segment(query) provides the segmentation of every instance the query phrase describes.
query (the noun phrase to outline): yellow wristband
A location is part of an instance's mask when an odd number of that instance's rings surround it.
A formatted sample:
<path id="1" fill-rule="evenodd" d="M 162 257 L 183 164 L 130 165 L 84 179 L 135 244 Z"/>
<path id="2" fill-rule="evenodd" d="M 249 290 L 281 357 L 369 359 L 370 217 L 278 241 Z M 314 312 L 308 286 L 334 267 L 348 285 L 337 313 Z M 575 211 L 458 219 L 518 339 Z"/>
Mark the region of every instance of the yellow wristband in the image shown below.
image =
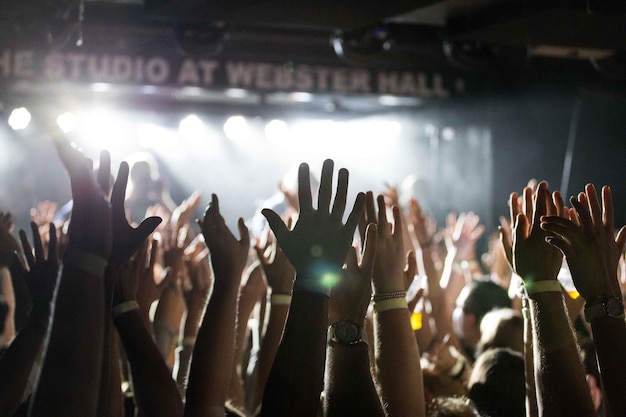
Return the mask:
<path id="1" fill-rule="evenodd" d="M 72 265 L 88 274 L 103 278 L 108 264 L 107 260 L 104 259 L 97 255 L 72 247 L 68 247 L 64 253 L 63 262 L 66 265 Z"/>
<path id="2" fill-rule="evenodd" d="M 373 304 L 374 312 L 378 313 L 389 310 L 396 309 L 408 309 L 408 305 L 405 298 L 396 298 L 392 299 L 388 299 L 379 301 L 375 301 Z"/>
<path id="3" fill-rule="evenodd" d="M 116 318 L 122 314 L 134 310 L 139 309 L 139 305 L 138 304 L 135 300 L 133 300 L 129 301 L 123 302 L 113 307 L 112 312 L 113 319 L 114 318 Z"/>
<path id="4" fill-rule="evenodd" d="M 537 293 L 546 292 L 562 292 L 562 288 L 560 282 L 556 280 L 550 280 L 546 281 L 529 282 L 524 284 L 524 291 L 528 297 Z"/>
<path id="5" fill-rule="evenodd" d="M 272 294 L 270 297 L 270 301 L 271 305 L 290 305 L 292 297 L 291 295 L 287 294 Z"/>

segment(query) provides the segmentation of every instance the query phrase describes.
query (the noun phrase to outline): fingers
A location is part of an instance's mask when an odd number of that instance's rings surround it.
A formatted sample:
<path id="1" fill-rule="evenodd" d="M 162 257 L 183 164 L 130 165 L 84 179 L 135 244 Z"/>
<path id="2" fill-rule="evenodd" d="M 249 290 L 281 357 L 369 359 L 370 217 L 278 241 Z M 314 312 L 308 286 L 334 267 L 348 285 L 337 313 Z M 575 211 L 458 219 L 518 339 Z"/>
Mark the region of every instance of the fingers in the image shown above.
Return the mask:
<path id="1" fill-rule="evenodd" d="M 533 201 L 533 188 L 527 186 L 527 187 L 524 188 L 523 193 L 523 207 L 522 209 L 524 213 L 528 219 L 533 219 L 533 208 L 534 210 Z"/>
<path id="2" fill-rule="evenodd" d="M 30 269 L 34 267 L 35 263 L 35 259 L 33 253 L 32 248 L 28 240 L 26 233 L 23 229 L 20 228 L 19 235 L 25 258 Z"/>
<path id="3" fill-rule="evenodd" d="M 30 224 L 32 237 L 33 237 L 33 246 L 36 260 L 44 260 L 44 253 L 43 246 L 41 238 L 37 224 L 31 220 Z"/>
<path id="4" fill-rule="evenodd" d="M 509 204 L 510 216 L 509 215 L 511 225 L 513 225 L 515 222 L 516 217 L 519 212 L 519 206 L 517 202 L 519 197 L 517 193 L 514 192 L 510 194 L 509 200 Z"/>
<path id="5" fill-rule="evenodd" d="M 334 164 L 332 160 L 328 159 L 324 161 L 321 174 L 320 184 L 318 198 L 318 211 L 322 213 L 328 213 L 329 211 L 330 203 L 332 195 L 332 188 L 333 172 Z"/>
<path id="6" fill-rule="evenodd" d="M 552 195 L 552 201 L 554 206 L 556 210 L 556 215 L 560 217 L 565 218 L 567 217 L 567 207 L 565 207 L 565 204 L 561 194 L 559 191 L 555 191 Z"/>
<path id="7" fill-rule="evenodd" d="M 617 234 L 615 241 L 617 245 L 619 253 L 623 253 L 625 244 L 626 242 L 626 226 L 623 226 L 619 231 Z"/>
<path id="8" fill-rule="evenodd" d="M 499 226 L 498 229 L 500 233 L 500 240 L 503 246 L 507 260 L 511 266 L 513 264 L 512 247 L 510 229 L 506 228 L 502 226 Z"/>
<path id="9" fill-rule="evenodd" d="M 377 222 L 379 226 L 381 233 L 385 234 L 389 233 L 388 221 L 386 211 L 386 206 L 383 195 L 378 195 L 377 200 L 378 211 Z"/>
<path id="10" fill-rule="evenodd" d="M 417 261 L 415 252 L 412 250 L 407 253 L 406 260 L 406 267 L 404 271 L 405 272 L 406 280 L 408 284 L 407 288 L 413 280 L 417 272 Z"/>
<path id="11" fill-rule="evenodd" d="M 367 227 L 365 234 L 365 238 L 361 262 L 361 269 L 367 268 L 367 270 L 372 270 L 376 254 L 377 246 L 377 225 L 371 222 Z"/>
<path id="12" fill-rule="evenodd" d="M 298 196 L 300 211 L 300 213 L 306 215 L 312 213 L 313 210 L 312 205 L 312 201 L 310 183 L 310 175 L 309 168 L 308 164 L 304 163 L 300 165 L 298 173 Z"/>
<path id="13" fill-rule="evenodd" d="M 49 230 L 48 253 L 48 261 L 51 261 L 55 266 L 58 265 L 58 250 L 57 233 L 55 224 L 51 222 L 49 225 Z"/>
<path id="14" fill-rule="evenodd" d="M 342 234 L 347 238 L 352 239 L 354 233 L 364 209 L 365 203 L 365 194 L 359 193 L 356 198 L 353 208 L 349 215 L 344 227 Z"/>
<path id="15" fill-rule="evenodd" d="M 595 187 L 593 184 L 587 184 L 585 187 L 585 193 L 587 198 L 587 202 L 589 209 L 593 225 L 597 228 L 602 226 L 602 209 L 600 205 Z"/>
<path id="16" fill-rule="evenodd" d="M 612 195 L 611 190 L 609 186 L 604 186 L 602 189 L 602 198 L 603 214 L 602 221 L 607 232 L 613 233 L 614 229 L 614 211 L 613 206 Z"/>
<path id="17" fill-rule="evenodd" d="M 156 228 L 161 224 L 163 218 L 154 216 L 144 219 L 136 229 L 135 232 L 138 241 L 142 241 L 146 239 L 149 235 L 153 233 Z"/>
<path id="18" fill-rule="evenodd" d="M 281 218 L 277 213 L 270 209 L 263 209 L 261 213 L 266 219 L 278 241 L 279 245 L 285 245 L 287 237 L 289 230 L 283 222 Z"/>
<path id="19" fill-rule="evenodd" d="M 250 239 L 249 230 L 246 226 L 244 220 L 240 217 L 238 220 L 238 227 L 240 238 L 240 243 L 244 244 L 248 246 L 250 243 Z"/>
<path id="20" fill-rule="evenodd" d="M 342 218 L 345 211 L 347 196 L 349 173 L 347 169 L 343 168 L 339 170 L 338 176 L 337 189 L 333 205 L 332 211 L 332 215 L 340 219 Z"/>
<path id="21" fill-rule="evenodd" d="M 113 214 L 118 220 L 125 217 L 124 204 L 127 184 L 129 173 L 129 167 L 128 163 L 124 161 L 120 165 L 117 177 L 112 189 L 111 198 L 111 202 Z"/>

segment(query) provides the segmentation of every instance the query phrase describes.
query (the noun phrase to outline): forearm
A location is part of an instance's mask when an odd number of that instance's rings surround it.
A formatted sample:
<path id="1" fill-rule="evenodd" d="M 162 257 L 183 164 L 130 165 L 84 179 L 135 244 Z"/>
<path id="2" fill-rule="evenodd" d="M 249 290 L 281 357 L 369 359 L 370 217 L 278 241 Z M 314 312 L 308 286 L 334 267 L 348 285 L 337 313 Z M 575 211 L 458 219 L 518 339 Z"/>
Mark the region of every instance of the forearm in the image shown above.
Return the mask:
<path id="1" fill-rule="evenodd" d="M 535 293 L 530 301 L 534 339 L 533 339 L 534 369 L 536 384 L 539 415 L 553 417 L 579 415 L 594 415 L 594 410 L 580 360 L 573 332 L 569 324 L 565 311 L 562 296 L 559 291 Z"/>
<path id="2" fill-rule="evenodd" d="M 10 274 L 8 268 L 4 267 L 0 267 L 0 278 L 2 287 L 1 292 L 9 308 L 4 324 L 4 331 L 2 339 L 3 345 L 8 346 L 12 341 L 16 334 L 15 319 L 16 301 Z"/>
<path id="3" fill-rule="evenodd" d="M 326 331 L 328 323 L 328 297 L 319 294 L 295 290 L 282 339 L 268 378 L 263 398 L 262 415 L 268 417 L 293 416 L 297 415 L 302 417 L 315 416 L 318 410 L 320 394 L 323 388 L 324 367 L 326 346 Z"/>
<path id="4" fill-rule="evenodd" d="M 238 283 L 241 277 L 234 274 L 231 278 L 226 277 L 216 278 L 215 285 L 207 306 L 194 348 L 192 364 L 189 375 L 189 381 L 186 396 L 185 417 L 200 416 L 204 417 L 223 416 L 233 359 L 233 354 L 235 339 L 235 328 L 237 308 Z M 222 287 L 218 282 L 221 278 L 224 283 Z"/>
<path id="5" fill-rule="evenodd" d="M 178 342 L 180 329 L 185 307 L 184 299 L 179 287 L 173 283 L 165 288 L 156 309 L 153 324 L 156 344 L 170 370 L 174 366 L 175 350 Z"/>
<path id="6" fill-rule="evenodd" d="M 526 299 L 522 312 L 524 319 L 524 359 L 526 398 L 526 417 L 538 417 L 537 400 L 537 395 L 535 383 L 534 368 L 533 345 L 533 332 L 532 323 L 530 317 L 530 310 Z"/>
<path id="7" fill-rule="evenodd" d="M 174 382 L 167 367 L 145 327 L 139 310 L 135 309 L 120 314 L 114 321 L 130 363 L 135 394 L 138 406 L 145 416 L 158 416 L 171 417 L 182 416 L 182 402 Z"/>
<path id="8" fill-rule="evenodd" d="M 253 403 L 251 409 L 255 410 L 262 401 L 263 394 L 267 381 L 281 338 L 289 310 L 289 305 L 270 304 L 270 309 L 269 318 L 266 331 L 261 343 L 257 365 L 257 371 Z"/>
<path id="9" fill-rule="evenodd" d="M 345 417 L 349 416 L 370 417 L 381 417 L 385 415 L 370 373 L 368 349 L 366 343 L 358 343 L 354 345 L 339 345 L 334 342 L 329 342 L 327 350 L 327 357 L 325 383 L 325 417 Z"/>
<path id="10" fill-rule="evenodd" d="M 105 349 L 103 355 L 103 365 L 101 383 L 101 389 L 98 412 L 100 416 L 111 417 L 124 417 L 123 402 L 123 397 L 121 389 L 121 383 L 119 345 L 120 340 L 109 314 L 107 317 L 108 324 L 107 329 L 108 336 L 105 341 Z"/>
<path id="11" fill-rule="evenodd" d="M 390 417 L 415 416 L 423 416 L 425 412 L 424 393 L 419 351 L 410 324 L 409 310 L 405 308 L 399 308 L 375 313 L 374 317 L 376 341 L 376 366 L 379 385 L 383 403 L 387 405 L 387 413 Z"/>
<path id="12" fill-rule="evenodd" d="M 5 416 L 12 416 L 21 404 L 33 365 L 42 348 L 48 323 L 48 317 L 34 318 L 31 316 L 7 350 L 0 359 L 0 393 L 0 415 Z"/>
<path id="13" fill-rule="evenodd" d="M 30 413 L 31 417 L 57 415 L 83 417 L 96 415 L 100 387 L 98 382 L 100 378 L 102 357 L 104 310 L 104 285 L 103 278 L 83 271 L 70 264 L 66 264 L 60 279 L 49 338 L 39 379 L 33 398 Z"/>
<path id="14" fill-rule="evenodd" d="M 626 350 L 626 325 L 623 319 L 613 318 L 607 316 L 594 319 L 591 324 L 604 391 L 608 405 L 612 411 L 613 415 L 618 416 L 626 415 L 626 398 L 624 395 L 624 376 L 626 373 L 626 358 L 624 354 Z"/>

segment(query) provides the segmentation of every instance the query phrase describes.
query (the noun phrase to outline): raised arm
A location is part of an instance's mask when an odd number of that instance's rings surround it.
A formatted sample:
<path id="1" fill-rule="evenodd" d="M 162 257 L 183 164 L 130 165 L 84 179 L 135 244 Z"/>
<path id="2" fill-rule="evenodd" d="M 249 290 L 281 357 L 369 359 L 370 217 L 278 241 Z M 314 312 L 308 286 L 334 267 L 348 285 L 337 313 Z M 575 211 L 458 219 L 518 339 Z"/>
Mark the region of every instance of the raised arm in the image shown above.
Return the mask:
<path id="1" fill-rule="evenodd" d="M 570 200 L 576 212 L 570 212 L 570 219 L 552 216 L 543 218 L 541 227 L 548 233 L 547 240 L 565 254 L 576 288 L 586 301 L 585 313 L 586 319 L 591 325 L 603 384 L 609 406 L 614 416 L 626 415 L 626 399 L 623 394 L 626 387 L 626 358 L 623 354 L 626 350 L 626 325 L 624 321 L 624 309 L 617 276 L 618 263 L 626 240 L 626 228 L 623 226 L 615 238 L 612 196 L 609 187 L 602 187 L 602 207 L 594 186 L 590 184 L 585 187 L 585 192 Z"/>
<path id="2" fill-rule="evenodd" d="M 113 242 L 111 209 L 106 197 L 93 177 L 90 162 L 61 137 L 59 133 L 55 133 L 55 142 L 60 156 L 70 176 L 74 203 L 71 222 L 69 228 L 69 245 L 64 255 L 63 270 L 57 290 L 52 322 L 40 375 L 31 404 L 29 416 L 45 416 L 56 415 L 85 417 L 96 415 L 99 395 L 104 329 L 104 274 L 111 251 Z"/>
<path id="3" fill-rule="evenodd" d="M 238 222 L 240 240 L 237 240 L 228 228 L 219 210 L 218 197 L 214 194 L 202 220 L 198 222 L 200 226 L 209 250 L 214 273 L 214 286 L 203 317 L 194 349 L 186 395 L 185 417 L 223 417 L 233 358 L 238 293 L 242 274 L 245 267 L 250 243 L 248 231 L 241 217 Z"/>
<path id="4" fill-rule="evenodd" d="M 328 318 L 328 300 L 330 289 L 341 271 L 363 208 L 364 196 L 359 194 L 345 225 L 341 222 L 345 211 L 348 183 L 348 171 L 344 169 L 339 170 L 336 195 L 331 209 L 332 182 L 334 162 L 328 159 L 323 164 L 317 210 L 313 208 L 310 187 L 309 167 L 306 163 L 300 166 L 298 178 L 300 216 L 291 232 L 276 213 L 267 209 L 263 211 L 281 247 L 296 271 L 293 297 L 283 336 L 268 379 L 263 399 L 261 415 L 275 417 L 296 415 L 304 417 L 316 415 L 323 386 L 324 367 Z"/>
<path id="5" fill-rule="evenodd" d="M 358 263 L 356 249 L 350 249 L 343 276 L 331 292 L 329 321 L 330 325 L 327 352 L 327 362 L 325 380 L 325 417 L 346 417 L 350 416 L 369 417 L 381 417 L 385 415 L 370 372 L 369 356 L 365 329 L 365 317 L 370 300 L 372 275 L 375 256 L 377 231 L 375 224 L 369 226 L 366 236 L 362 261 Z"/>
<path id="6" fill-rule="evenodd" d="M 257 371 L 254 396 L 251 409 L 256 410 L 261 403 L 265 387 L 281 338 L 289 310 L 295 274 L 295 271 L 274 238 L 264 250 L 258 244 L 255 248 L 270 291 L 270 299 L 267 326 L 261 342 L 257 366 Z"/>
<path id="7" fill-rule="evenodd" d="M 506 234 L 501 235 L 504 245 L 514 270 L 524 281 L 526 293 L 529 299 L 533 332 L 534 368 L 539 416 L 552 416 L 593 415 L 594 411 L 574 337 L 564 306 L 561 287 L 556 278 L 562 262 L 562 255 L 558 250 L 545 241 L 546 234 L 540 227 L 541 216 L 548 215 L 565 216 L 566 211 L 559 193 L 555 192 L 551 199 L 546 182 L 541 182 L 536 190 L 525 189 L 525 202 L 522 213 L 518 212 L 516 192 L 511 195 L 512 241 L 508 240 Z"/>
<path id="8" fill-rule="evenodd" d="M 34 252 L 24 231 L 20 231 L 20 235 L 28 269 L 24 266 L 16 254 L 10 268 L 13 280 L 22 282 L 28 289 L 33 306 L 25 324 L 7 350 L 0 359 L 0 391 L 0 415 L 12 416 L 18 408 L 23 397 L 33 365 L 42 348 L 50 317 L 51 305 L 58 274 L 59 267 L 57 255 L 56 234 L 54 224 L 50 223 L 50 239 L 47 246 L 48 255 L 45 259 L 42 242 L 36 224 L 31 222 Z"/>
<path id="9" fill-rule="evenodd" d="M 404 270 L 407 258 L 403 245 L 401 230 L 402 217 L 398 206 L 393 206 L 393 230 L 387 219 L 383 196 L 377 196 L 378 214 L 375 209 L 372 194 L 368 193 L 366 212 L 369 222 L 376 222 L 378 235 L 376 256 L 373 279 L 373 289 L 376 361 L 376 367 L 382 400 L 386 407 L 386 411 L 389 416 L 425 416 L 425 406 L 422 373 L 420 365 L 420 355 L 410 322 L 410 315 L 405 298 L 406 287 Z"/>
<path id="10" fill-rule="evenodd" d="M 134 257 L 119 266 L 115 272 L 116 278 L 113 313 L 113 319 L 120 336 L 130 366 L 136 402 L 141 415 L 171 417 L 182 416 L 183 412 L 182 402 L 175 383 L 172 378 L 171 374 L 144 324 L 136 299 L 139 276 L 152 267 L 147 260 L 150 249 L 147 240 L 138 250 Z"/>

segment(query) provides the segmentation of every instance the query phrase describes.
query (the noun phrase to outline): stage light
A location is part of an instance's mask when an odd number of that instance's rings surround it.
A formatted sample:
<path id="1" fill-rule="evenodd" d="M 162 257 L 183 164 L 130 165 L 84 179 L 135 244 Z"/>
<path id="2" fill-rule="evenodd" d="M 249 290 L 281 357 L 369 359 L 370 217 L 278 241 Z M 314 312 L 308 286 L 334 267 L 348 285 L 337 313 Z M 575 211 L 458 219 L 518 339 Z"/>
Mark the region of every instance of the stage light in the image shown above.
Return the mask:
<path id="1" fill-rule="evenodd" d="M 288 95 L 288 101 L 293 102 L 298 102 L 303 103 L 312 101 L 314 97 L 313 94 L 306 92 L 294 92 Z"/>
<path id="2" fill-rule="evenodd" d="M 31 115 L 29 111 L 24 107 L 15 108 L 11 113 L 8 119 L 8 123 L 10 127 L 14 130 L 22 130 L 28 127 L 30 123 L 31 119 Z"/>
<path id="3" fill-rule="evenodd" d="M 191 138 L 198 137 L 202 135 L 204 131 L 204 124 L 198 116 L 194 114 L 190 114 L 181 120 L 179 124 L 179 132 L 183 137 L 187 138 Z"/>
<path id="4" fill-rule="evenodd" d="M 441 131 L 441 138 L 447 141 L 452 141 L 455 137 L 455 131 L 453 128 L 449 127 L 444 127 Z"/>
<path id="5" fill-rule="evenodd" d="M 173 146 L 176 142 L 169 137 L 167 129 L 150 123 L 143 123 L 137 127 L 137 136 L 139 144 L 143 147 L 153 149 L 163 150 Z"/>
<path id="6" fill-rule="evenodd" d="M 57 125 L 59 126 L 64 133 L 70 132 L 76 129 L 78 121 L 77 117 L 74 113 L 66 112 L 59 115 L 56 120 Z"/>
<path id="7" fill-rule="evenodd" d="M 223 129 L 225 134 L 227 138 L 234 141 L 238 141 L 246 139 L 248 137 L 249 131 L 248 123 L 244 117 L 240 115 L 229 117 L 224 124 Z"/>
<path id="8" fill-rule="evenodd" d="M 274 119 L 267 123 L 264 130 L 266 138 L 269 142 L 276 143 L 280 143 L 286 140 L 288 136 L 288 127 L 287 123 L 282 120 Z"/>

